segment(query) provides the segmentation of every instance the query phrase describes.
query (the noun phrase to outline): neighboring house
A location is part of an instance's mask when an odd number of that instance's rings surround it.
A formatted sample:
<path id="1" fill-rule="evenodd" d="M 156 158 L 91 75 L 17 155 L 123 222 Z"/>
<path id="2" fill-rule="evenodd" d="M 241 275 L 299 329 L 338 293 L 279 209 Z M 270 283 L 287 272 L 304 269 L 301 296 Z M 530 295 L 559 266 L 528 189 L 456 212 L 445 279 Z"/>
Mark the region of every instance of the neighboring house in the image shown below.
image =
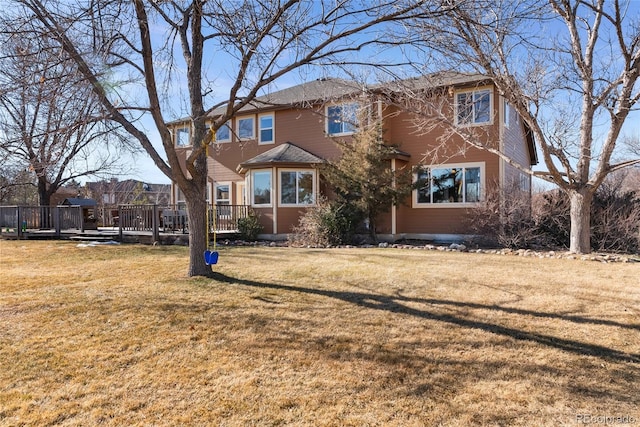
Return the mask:
<path id="1" fill-rule="evenodd" d="M 357 131 L 359 112 L 366 107 L 370 117 L 382 121 L 384 141 L 399 148 L 390 162 L 390 168 L 408 167 L 415 171 L 414 180 L 422 183 L 403 205 L 393 207 L 378 222 L 377 236 L 384 239 L 443 239 L 466 234 L 465 219 L 467 212 L 481 201 L 486 190 L 494 183 L 504 186 L 513 184 L 530 194 L 532 178 L 487 151 L 469 147 L 447 126 L 424 127 L 417 133 L 417 122 L 406 109 L 381 101 L 380 92 L 394 91 L 387 86 L 363 87 L 340 79 L 320 79 L 269 94 L 258 99 L 217 131 L 215 145 L 209 151 L 209 180 L 208 199 L 220 204 L 247 204 L 259 213 L 266 238 L 282 239 L 291 232 L 306 208 L 312 207 L 320 194 L 328 194 L 317 166 L 341 154 L 333 138 L 349 138 Z M 479 129 L 478 136 L 526 168 L 537 163 L 534 144 L 523 123 L 487 78 L 452 73 L 438 75 L 439 81 L 415 79 L 409 83 L 421 90 L 437 88 L 444 107 L 441 111 L 450 116 L 454 125 Z M 192 150 L 189 144 L 189 123 L 183 120 L 171 123 L 178 153 L 183 162 Z M 180 203 L 184 199 L 175 184 L 172 193 L 173 203 Z"/>
<path id="2" fill-rule="evenodd" d="M 123 204 L 148 204 L 169 205 L 171 201 L 170 193 L 171 189 L 171 184 L 152 184 L 130 179 L 122 181 L 115 179 L 93 182 L 87 182 L 85 186 L 87 195 L 97 200 L 99 204 L 116 206 Z"/>
<path id="3" fill-rule="evenodd" d="M 169 206 L 171 203 L 171 184 L 151 184 L 131 179 L 121 181 L 114 179 L 95 182 L 86 182 L 84 191 L 88 197 L 95 199 L 97 203 L 97 211 L 103 225 L 115 225 L 114 217 L 117 217 L 117 210 L 119 205 L 132 204 L 155 204 L 161 206 Z"/>

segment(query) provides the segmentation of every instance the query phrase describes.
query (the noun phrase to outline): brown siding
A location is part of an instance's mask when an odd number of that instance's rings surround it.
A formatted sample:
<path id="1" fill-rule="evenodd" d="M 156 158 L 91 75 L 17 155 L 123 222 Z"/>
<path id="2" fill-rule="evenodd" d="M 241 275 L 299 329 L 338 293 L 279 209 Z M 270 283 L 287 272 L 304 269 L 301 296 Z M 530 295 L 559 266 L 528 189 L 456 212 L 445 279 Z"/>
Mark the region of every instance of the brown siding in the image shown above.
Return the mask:
<path id="1" fill-rule="evenodd" d="M 259 221 L 263 228 L 262 233 L 271 234 L 274 232 L 273 227 L 273 213 L 272 208 L 254 208 L 254 210 L 259 217 Z"/>
<path id="2" fill-rule="evenodd" d="M 506 155 L 517 163 L 525 167 L 529 167 L 531 162 L 530 155 L 527 146 L 524 127 L 522 122 L 518 117 L 514 110 L 510 108 L 509 127 L 503 126 L 503 150 Z M 518 183 L 522 172 L 505 162 L 504 171 L 504 177 L 503 184 L 508 187 L 514 183 Z"/>
<path id="3" fill-rule="evenodd" d="M 392 114 L 398 112 L 388 107 L 383 113 L 389 118 L 385 121 L 385 137 L 391 144 L 398 145 L 401 150 L 412 154 L 405 167 L 413 167 L 419 165 L 441 165 L 467 163 L 484 163 L 483 180 L 485 187 L 499 180 L 500 170 L 500 161 L 498 157 L 485 150 L 470 147 L 458 136 L 451 136 L 444 143 L 441 139 L 447 129 L 443 128 L 435 128 L 421 135 L 413 125 L 415 119 L 408 114 Z M 413 193 L 405 204 L 398 207 L 396 218 L 396 233 L 445 234 L 466 233 L 468 227 L 466 223 L 468 207 L 412 207 Z M 498 138 L 500 130 L 498 114 L 499 98 L 494 90 L 493 97 L 493 111 L 494 117 L 492 125 L 472 128 L 477 137 L 497 148 L 499 144 Z M 454 102 L 452 97 L 449 101 Z"/>
<path id="4" fill-rule="evenodd" d="M 293 233 L 293 227 L 297 226 L 299 222 L 299 218 L 303 215 L 306 209 L 301 207 L 280 207 L 278 210 L 278 234 L 287 233 Z"/>
<path id="5" fill-rule="evenodd" d="M 234 200 L 238 197 L 237 190 L 245 178 L 236 171 L 239 164 L 283 143 L 290 142 L 324 159 L 333 159 L 340 155 L 340 151 L 329 137 L 325 136 L 325 123 L 323 107 L 314 109 L 285 109 L 274 112 L 275 144 L 258 145 L 257 140 L 216 144 L 210 152 L 210 173 L 217 182 L 234 182 Z M 443 142 L 444 128 L 436 128 L 421 134 L 414 125 L 414 117 L 407 113 L 400 113 L 391 106 L 383 109 L 384 117 L 384 138 L 391 144 L 398 145 L 401 150 L 411 155 L 407 162 L 398 161 L 398 167 L 404 166 L 410 168 L 420 164 L 429 165 L 440 165 L 470 163 L 484 163 L 483 189 L 500 181 L 500 158 L 486 151 L 466 146 L 459 136 L 450 136 Z M 468 207 L 412 207 L 413 194 L 406 204 L 397 208 L 397 233 L 434 234 L 465 233 Z M 528 166 L 529 158 L 521 122 L 516 120 L 515 113 L 511 110 L 510 128 L 502 130 L 501 97 L 493 90 L 493 121 L 492 125 L 470 128 L 478 140 L 490 142 L 492 147 L 498 148 L 502 137 L 504 151 L 519 163 Z M 299 207 L 277 207 L 277 230 L 279 234 L 291 232 L 292 227 L 298 224 L 300 215 L 306 209 Z M 266 234 L 273 233 L 273 208 L 257 208 Z M 378 232 L 384 234 L 391 233 L 391 213 L 385 213 L 378 218 Z M 505 178 L 517 177 L 512 168 L 504 166 Z M 277 203 L 277 174 L 273 177 L 274 193 L 274 203 Z M 258 114 L 254 114 L 256 129 L 257 134 Z M 453 105 L 453 97 L 449 97 L 449 105 Z M 185 163 L 183 154 L 180 162 Z M 326 187 L 321 181 L 320 188 Z M 232 126 L 237 124 L 233 119 Z"/>
<path id="6" fill-rule="evenodd" d="M 281 143 L 290 142 L 312 153 L 321 158 L 328 159 L 334 158 L 340 155 L 340 151 L 332 139 L 326 136 L 324 130 L 325 124 L 323 114 L 321 109 L 317 111 L 307 110 L 294 109 L 290 110 L 278 111 L 276 115 L 276 142 Z"/>

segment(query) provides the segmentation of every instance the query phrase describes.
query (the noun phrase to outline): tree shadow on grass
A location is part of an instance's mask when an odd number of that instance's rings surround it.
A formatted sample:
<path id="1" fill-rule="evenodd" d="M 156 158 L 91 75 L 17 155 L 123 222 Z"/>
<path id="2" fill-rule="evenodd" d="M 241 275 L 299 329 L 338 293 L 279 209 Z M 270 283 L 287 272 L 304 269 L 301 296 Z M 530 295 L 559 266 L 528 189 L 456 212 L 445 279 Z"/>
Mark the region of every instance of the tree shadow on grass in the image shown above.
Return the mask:
<path id="1" fill-rule="evenodd" d="M 640 330 L 640 325 L 628 325 L 600 319 L 591 319 L 578 316 L 567 316 L 551 313 L 546 313 L 498 306 L 464 302 L 432 299 L 408 298 L 400 295 L 392 296 L 358 292 L 347 292 L 318 289 L 279 284 L 267 283 L 231 277 L 221 273 L 214 272 L 211 277 L 217 281 L 230 284 L 238 284 L 251 287 L 317 295 L 344 301 L 365 308 L 409 315 L 428 320 L 442 322 L 466 328 L 484 331 L 518 340 L 533 342 L 549 347 L 580 355 L 594 356 L 611 362 L 623 362 L 640 363 L 640 354 L 633 354 L 600 345 L 586 343 L 574 340 L 560 338 L 549 335 L 525 331 L 488 322 L 462 318 L 454 315 L 437 313 L 413 308 L 404 304 L 409 303 L 419 303 L 431 305 L 445 305 L 475 309 L 497 310 L 513 314 L 553 318 L 579 323 L 588 323 Z"/>

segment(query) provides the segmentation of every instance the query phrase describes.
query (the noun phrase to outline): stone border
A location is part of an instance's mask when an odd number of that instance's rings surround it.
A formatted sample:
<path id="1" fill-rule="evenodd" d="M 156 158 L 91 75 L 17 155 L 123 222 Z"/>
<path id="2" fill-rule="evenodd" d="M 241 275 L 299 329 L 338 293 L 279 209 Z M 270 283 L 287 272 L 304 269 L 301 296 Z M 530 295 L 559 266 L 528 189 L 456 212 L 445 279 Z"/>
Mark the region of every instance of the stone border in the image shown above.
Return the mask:
<path id="1" fill-rule="evenodd" d="M 516 250 L 507 248 L 497 249 L 468 249 L 466 245 L 453 243 L 448 245 L 392 243 L 383 242 L 376 245 L 369 244 L 359 245 L 342 245 L 326 247 L 302 246 L 293 246 L 287 241 L 262 241 L 250 242 L 239 240 L 225 240 L 217 242 L 219 246 L 239 246 L 282 247 L 315 248 L 319 249 L 342 248 L 350 249 L 363 248 L 384 248 L 441 251 L 450 252 L 464 252 L 482 254 L 510 256 L 531 257 L 543 259 L 566 259 L 586 261 L 595 261 L 603 263 L 640 263 L 640 255 L 605 253 L 594 253 L 582 255 L 573 253 L 568 251 L 546 250 L 516 249 Z"/>

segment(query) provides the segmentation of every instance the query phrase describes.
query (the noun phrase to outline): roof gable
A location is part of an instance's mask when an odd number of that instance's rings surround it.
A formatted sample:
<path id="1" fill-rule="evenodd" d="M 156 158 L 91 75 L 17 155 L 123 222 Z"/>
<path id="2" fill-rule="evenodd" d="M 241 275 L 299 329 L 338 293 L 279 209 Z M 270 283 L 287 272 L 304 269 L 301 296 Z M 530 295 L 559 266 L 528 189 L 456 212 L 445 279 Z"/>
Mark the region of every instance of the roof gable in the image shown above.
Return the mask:
<path id="1" fill-rule="evenodd" d="M 239 171 L 262 166 L 281 164 L 318 164 L 325 163 L 323 159 L 292 143 L 288 142 L 277 146 L 246 161 L 239 164 Z"/>

